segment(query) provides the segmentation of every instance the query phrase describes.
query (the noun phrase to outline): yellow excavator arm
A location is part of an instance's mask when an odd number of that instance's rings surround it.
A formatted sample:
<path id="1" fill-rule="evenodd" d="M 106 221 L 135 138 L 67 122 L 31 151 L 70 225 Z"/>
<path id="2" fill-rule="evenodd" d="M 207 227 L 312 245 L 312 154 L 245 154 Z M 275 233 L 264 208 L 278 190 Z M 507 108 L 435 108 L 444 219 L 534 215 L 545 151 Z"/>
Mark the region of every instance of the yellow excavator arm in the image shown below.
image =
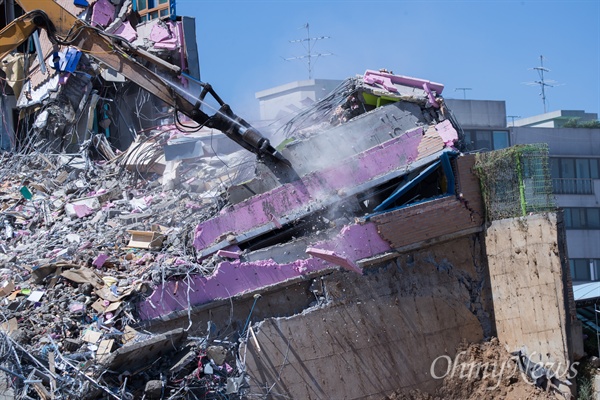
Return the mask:
<path id="1" fill-rule="evenodd" d="M 15 20 L 0 31 L 0 60 L 5 58 L 9 54 L 16 48 L 28 39 L 37 28 L 35 24 L 32 21 L 34 15 L 27 14 Z"/>
<path id="2" fill-rule="evenodd" d="M 266 156 L 276 161 L 289 165 L 288 161 L 276 150 L 271 145 L 268 140 L 241 118 L 234 114 L 228 105 L 224 103 L 209 84 L 198 82 L 202 89 L 197 99 L 191 99 L 182 88 L 173 83 L 181 71 L 179 67 L 168 63 L 142 49 L 137 48 L 123 38 L 110 34 L 90 25 L 70 13 L 54 0 L 16 0 L 27 13 L 12 22 L 0 31 L 0 59 L 2 59 L 26 40 L 38 28 L 46 29 L 50 40 L 57 45 L 71 46 L 89 55 L 101 63 L 118 72 L 131 81 L 202 125 L 219 130 L 246 149 L 260 156 Z M 220 108 L 214 115 L 210 116 L 201 110 L 201 106 L 208 93 L 216 100 Z M 163 73 L 173 77 L 172 82 L 168 82 L 155 72 L 140 63 L 138 58 L 150 63 Z"/>

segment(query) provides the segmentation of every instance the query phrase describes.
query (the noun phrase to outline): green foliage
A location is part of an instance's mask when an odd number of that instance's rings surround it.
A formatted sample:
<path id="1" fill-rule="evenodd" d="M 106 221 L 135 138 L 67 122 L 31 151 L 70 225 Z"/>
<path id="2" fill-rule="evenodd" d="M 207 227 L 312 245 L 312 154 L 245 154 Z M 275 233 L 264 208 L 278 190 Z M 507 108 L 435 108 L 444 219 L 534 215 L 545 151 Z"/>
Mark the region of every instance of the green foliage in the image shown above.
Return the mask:
<path id="1" fill-rule="evenodd" d="M 600 122 L 599 120 L 595 120 L 579 122 L 576 118 L 570 118 L 570 119 L 566 121 L 563 125 L 563 127 L 568 128 L 581 128 L 596 129 L 600 128 Z"/>
<path id="2" fill-rule="evenodd" d="M 568 128 L 577 128 L 578 126 L 578 122 L 576 118 L 571 118 L 565 122 L 563 126 L 563 127 Z"/>
<path id="3" fill-rule="evenodd" d="M 473 169 L 475 174 L 479 178 L 488 221 L 521 216 L 534 212 L 554 211 L 555 208 L 548 163 L 548 144 L 528 144 L 513 146 L 505 149 L 476 154 L 476 161 Z"/>
<path id="4" fill-rule="evenodd" d="M 594 377 L 597 370 L 591 365 L 587 359 L 578 365 L 577 372 L 576 380 L 577 386 L 577 400 L 595 400 L 594 391 Z"/>
<path id="5" fill-rule="evenodd" d="M 596 374 L 596 368 L 590 363 L 590 359 L 587 357 L 580 361 L 580 363 L 577 367 L 577 374 L 576 379 L 578 395 L 576 399 L 583 400 L 595 400 L 594 391 L 594 378 Z M 598 344 L 596 331 L 584 325 L 583 330 L 585 334 L 584 345 L 584 352 L 590 356 L 598 356 Z"/>
<path id="6" fill-rule="evenodd" d="M 591 378 L 583 376 L 577 380 L 578 388 L 578 393 L 577 400 L 595 400 L 593 382 Z"/>
<path id="7" fill-rule="evenodd" d="M 600 121 L 598 120 L 593 120 L 589 121 L 585 121 L 579 124 L 579 127 L 584 128 L 590 128 L 595 129 L 600 128 Z"/>

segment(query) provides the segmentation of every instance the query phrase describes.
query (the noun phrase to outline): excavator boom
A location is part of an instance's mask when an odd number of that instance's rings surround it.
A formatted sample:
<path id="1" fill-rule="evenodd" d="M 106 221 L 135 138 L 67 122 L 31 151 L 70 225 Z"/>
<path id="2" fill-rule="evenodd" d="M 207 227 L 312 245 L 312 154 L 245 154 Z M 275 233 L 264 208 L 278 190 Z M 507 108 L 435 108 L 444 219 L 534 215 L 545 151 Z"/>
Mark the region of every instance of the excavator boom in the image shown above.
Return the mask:
<path id="1" fill-rule="evenodd" d="M 17 47 L 27 40 L 36 29 L 36 25 L 32 21 L 33 16 L 31 14 L 27 14 L 15 20 L 0 31 L 0 60 L 5 58 L 9 54 Z"/>
<path id="2" fill-rule="evenodd" d="M 107 33 L 88 24 L 70 13 L 54 0 L 16 0 L 27 13 L 7 25 L 0 33 L 0 60 L 7 55 L 26 40 L 38 27 L 47 30 L 49 39 L 56 45 L 71 46 L 91 56 L 173 107 L 179 112 L 186 115 L 201 125 L 220 130 L 239 145 L 261 157 L 266 157 L 289 166 L 289 162 L 276 150 L 271 145 L 268 140 L 243 119 L 234 114 L 228 105 L 224 103 L 209 84 L 198 82 L 202 87 L 202 92 L 197 100 L 192 100 L 182 94 L 183 90 L 172 83 L 176 81 L 180 68 L 136 47 L 121 37 Z M 220 108 L 214 115 L 210 116 L 201 110 L 202 102 L 208 93 L 218 102 Z M 152 65 L 163 73 L 172 76 L 171 82 L 166 81 L 158 73 L 142 64 L 140 59 Z"/>

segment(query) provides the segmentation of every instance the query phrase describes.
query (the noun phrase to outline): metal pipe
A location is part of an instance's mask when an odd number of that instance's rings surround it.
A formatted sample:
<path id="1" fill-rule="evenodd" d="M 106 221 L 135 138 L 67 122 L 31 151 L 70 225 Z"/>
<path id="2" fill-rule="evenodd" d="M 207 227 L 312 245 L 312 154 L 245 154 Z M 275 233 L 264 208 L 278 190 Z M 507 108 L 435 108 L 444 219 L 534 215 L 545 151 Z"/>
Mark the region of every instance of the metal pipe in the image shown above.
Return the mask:
<path id="1" fill-rule="evenodd" d="M 40 69 L 45 76 L 47 74 L 47 70 L 43 56 L 42 48 L 40 43 L 38 30 L 37 32 L 37 30 L 33 32 L 32 36 L 33 40 L 36 50 L 38 61 L 39 61 Z"/>
<path id="2" fill-rule="evenodd" d="M 165 68 L 170 70 L 176 74 L 181 74 L 181 67 L 169 63 L 145 50 L 136 47 L 133 50 L 134 54 L 138 55 L 143 58 L 155 64 L 157 64 Z"/>

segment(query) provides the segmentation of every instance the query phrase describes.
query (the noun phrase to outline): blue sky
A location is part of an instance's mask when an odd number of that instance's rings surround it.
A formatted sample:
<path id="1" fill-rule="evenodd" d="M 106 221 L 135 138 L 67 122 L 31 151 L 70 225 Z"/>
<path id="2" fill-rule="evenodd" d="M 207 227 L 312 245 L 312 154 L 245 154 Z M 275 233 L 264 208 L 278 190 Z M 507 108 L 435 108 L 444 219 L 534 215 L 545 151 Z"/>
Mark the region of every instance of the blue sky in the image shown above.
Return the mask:
<path id="1" fill-rule="evenodd" d="M 254 93 L 289 82 L 308 78 L 308 69 L 304 61 L 286 61 L 282 59 L 307 54 L 301 44 L 292 44 L 290 40 L 306 38 L 305 24 L 310 23 L 310 37 L 330 36 L 330 39 L 318 41 L 313 48 L 316 53 L 331 53 L 335 55 L 318 58 L 314 64 L 313 78 L 342 79 L 372 69 L 386 68 L 397 74 L 413 76 L 445 84 L 443 95 L 447 98 L 463 98 L 463 93 L 455 88 L 472 88 L 465 94 L 470 99 L 505 100 L 508 114 L 524 117 L 543 113 L 539 87 L 525 84 L 540 79 L 533 67 L 540 66 L 540 55 L 544 55 L 544 66 L 550 70 L 544 77 L 556 87 L 546 88 L 547 110 L 578 109 L 596 113 L 600 112 L 600 0 L 566 1 L 362 1 L 343 0 L 301 1 L 231 1 L 177 0 L 177 14 L 195 17 L 202 80 L 211 83 L 224 100 L 230 104 L 235 112 L 247 119 L 257 119 L 259 106 Z"/>

